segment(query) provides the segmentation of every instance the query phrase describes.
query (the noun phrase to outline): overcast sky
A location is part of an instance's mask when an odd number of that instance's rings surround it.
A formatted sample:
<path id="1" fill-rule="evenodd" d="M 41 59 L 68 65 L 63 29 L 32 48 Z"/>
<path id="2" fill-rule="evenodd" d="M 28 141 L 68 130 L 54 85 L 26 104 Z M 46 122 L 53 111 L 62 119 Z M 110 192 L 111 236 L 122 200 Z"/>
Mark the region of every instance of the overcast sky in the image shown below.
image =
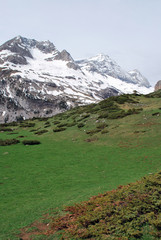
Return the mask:
<path id="1" fill-rule="evenodd" d="M 153 86 L 159 80 L 161 80 L 161 0 L 0 0 L 1 15 L 0 18 L 0 44 L 18 35 L 29 38 L 33 38 L 37 40 L 50 40 L 60 50 L 66 49 L 71 54 L 74 59 L 78 59 L 90 57 L 100 53 L 104 53 L 108 55 L 118 63 L 122 67 L 126 70 L 138 69 L 150 82 Z"/>

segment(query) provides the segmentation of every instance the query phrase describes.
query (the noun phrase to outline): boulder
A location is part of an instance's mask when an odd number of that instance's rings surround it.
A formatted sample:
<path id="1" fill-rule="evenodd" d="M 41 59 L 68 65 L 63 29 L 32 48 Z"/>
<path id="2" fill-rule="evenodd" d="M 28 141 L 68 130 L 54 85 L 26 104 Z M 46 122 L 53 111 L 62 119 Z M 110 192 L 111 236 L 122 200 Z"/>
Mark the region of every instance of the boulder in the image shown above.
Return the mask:
<path id="1" fill-rule="evenodd" d="M 157 90 L 161 89 L 161 80 L 160 80 L 156 83 L 155 87 L 155 91 L 159 91 Z"/>

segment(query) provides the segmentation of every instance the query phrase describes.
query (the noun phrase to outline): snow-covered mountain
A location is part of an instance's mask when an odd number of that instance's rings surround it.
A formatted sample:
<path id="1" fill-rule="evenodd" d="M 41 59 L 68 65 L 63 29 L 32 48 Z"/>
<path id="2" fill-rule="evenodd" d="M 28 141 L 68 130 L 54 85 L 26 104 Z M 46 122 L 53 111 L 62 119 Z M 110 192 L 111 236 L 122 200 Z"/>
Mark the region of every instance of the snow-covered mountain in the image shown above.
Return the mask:
<path id="1" fill-rule="evenodd" d="M 65 50 L 59 52 L 54 45 L 54 44 L 49 41 L 44 41 L 40 42 L 32 39 L 29 39 L 19 36 L 13 39 L 12 39 L 0 46 L 0 122 L 12 121 L 23 118 L 50 116 L 63 111 L 71 107 L 83 104 L 87 104 L 99 101 L 112 95 L 117 95 L 121 93 L 131 93 L 135 90 L 141 93 L 149 93 L 153 90 L 146 78 L 142 76 L 140 72 L 136 70 L 129 72 L 124 71 L 120 66 L 106 55 L 101 54 L 92 58 L 84 60 L 74 61 L 70 54 Z"/>

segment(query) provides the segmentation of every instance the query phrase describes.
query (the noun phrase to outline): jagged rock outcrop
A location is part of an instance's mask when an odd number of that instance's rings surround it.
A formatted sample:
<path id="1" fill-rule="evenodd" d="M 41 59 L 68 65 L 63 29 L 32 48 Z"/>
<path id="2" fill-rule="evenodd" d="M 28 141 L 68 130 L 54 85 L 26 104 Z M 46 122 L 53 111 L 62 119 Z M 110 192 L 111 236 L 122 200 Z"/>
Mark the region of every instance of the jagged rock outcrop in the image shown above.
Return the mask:
<path id="1" fill-rule="evenodd" d="M 155 91 L 159 90 L 160 88 L 161 90 L 161 80 L 160 80 L 156 83 L 155 87 Z"/>

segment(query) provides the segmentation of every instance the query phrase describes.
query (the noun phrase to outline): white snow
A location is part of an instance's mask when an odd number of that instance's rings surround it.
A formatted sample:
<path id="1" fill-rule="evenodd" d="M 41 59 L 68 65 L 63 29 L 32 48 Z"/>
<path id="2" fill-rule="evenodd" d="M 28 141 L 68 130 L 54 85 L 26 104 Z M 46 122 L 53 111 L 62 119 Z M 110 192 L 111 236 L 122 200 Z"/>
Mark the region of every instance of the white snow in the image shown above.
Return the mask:
<path id="1" fill-rule="evenodd" d="M 12 94 L 10 90 L 9 86 L 8 84 L 6 89 L 8 94 L 8 97 L 12 98 Z"/>
<path id="2" fill-rule="evenodd" d="M 2 115 L 3 117 L 6 113 L 6 111 L 3 111 Z"/>

